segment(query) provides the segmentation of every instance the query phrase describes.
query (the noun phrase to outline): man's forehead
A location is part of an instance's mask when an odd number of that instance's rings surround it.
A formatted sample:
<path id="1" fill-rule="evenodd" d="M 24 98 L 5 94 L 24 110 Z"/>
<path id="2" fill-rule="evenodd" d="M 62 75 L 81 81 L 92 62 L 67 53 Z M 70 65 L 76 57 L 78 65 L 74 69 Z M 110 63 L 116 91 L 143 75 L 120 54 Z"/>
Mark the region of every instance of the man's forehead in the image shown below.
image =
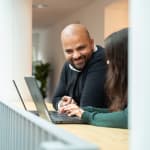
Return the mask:
<path id="1" fill-rule="evenodd" d="M 86 47 L 88 45 L 85 43 L 76 43 L 78 44 L 70 45 L 65 45 L 63 46 L 64 50 L 71 49 L 77 49 L 81 47 Z"/>
<path id="2" fill-rule="evenodd" d="M 67 31 L 69 32 L 64 32 L 61 37 L 63 39 L 75 38 L 73 39 L 77 38 L 79 39 L 82 38 L 88 38 L 87 34 L 86 33 L 86 32 L 78 30 L 74 31 L 69 31 L 71 32 Z"/>

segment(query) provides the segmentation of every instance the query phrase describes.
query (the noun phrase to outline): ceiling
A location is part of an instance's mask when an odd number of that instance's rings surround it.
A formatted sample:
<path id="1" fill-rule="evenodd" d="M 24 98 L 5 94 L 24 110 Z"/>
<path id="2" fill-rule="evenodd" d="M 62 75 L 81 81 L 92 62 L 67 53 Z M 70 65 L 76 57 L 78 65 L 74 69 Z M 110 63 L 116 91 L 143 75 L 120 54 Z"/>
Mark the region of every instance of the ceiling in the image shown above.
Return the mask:
<path id="1" fill-rule="evenodd" d="M 32 8 L 33 18 L 33 28 L 44 28 L 52 25 L 56 23 L 67 16 L 68 16 L 72 13 L 79 10 L 80 9 L 86 5 L 94 1 L 92 0 L 33 0 L 32 4 L 34 4 L 43 3 L 48 5 L 48 7 L 39 9 L 40 8 Z"/>

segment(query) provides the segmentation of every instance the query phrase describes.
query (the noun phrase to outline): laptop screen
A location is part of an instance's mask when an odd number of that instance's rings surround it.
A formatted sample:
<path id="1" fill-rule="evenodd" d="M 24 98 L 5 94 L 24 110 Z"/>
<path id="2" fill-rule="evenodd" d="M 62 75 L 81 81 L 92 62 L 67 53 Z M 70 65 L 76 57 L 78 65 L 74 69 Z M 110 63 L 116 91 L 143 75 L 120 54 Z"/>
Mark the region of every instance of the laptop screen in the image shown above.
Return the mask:
<path id="1" fill-rule="evenodd" d="M 48 112 L 48 110 L 45 103 L 44 104 L 44 100 L 38 86 L 37 82 L 35 78 L 31 76 L 32 77 L 24 77 L 25 80 L 28 88 L 32 97 L 33 100 L 35 104 L 37 110 L 40 116 L 41 117 L 47 120 L 50 120 Z"/>
<path id="2" fill-rule="evenodd" d="M 24 102 L 20 92 L 15 81 L 16 80 L 12 80 L 18 94 L 22 104 L 25 110 L 27 111 L 27 109 Z"/>

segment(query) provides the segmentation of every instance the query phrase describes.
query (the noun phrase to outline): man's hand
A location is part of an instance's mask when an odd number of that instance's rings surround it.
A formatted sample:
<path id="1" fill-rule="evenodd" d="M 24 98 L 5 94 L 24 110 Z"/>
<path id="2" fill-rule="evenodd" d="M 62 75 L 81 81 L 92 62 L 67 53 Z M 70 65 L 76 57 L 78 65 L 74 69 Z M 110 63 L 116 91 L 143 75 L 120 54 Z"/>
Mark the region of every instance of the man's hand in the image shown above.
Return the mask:
<path id="1" fill-rule="evenodd" d="M 58 107 L 58 111 L 61 113 L 65 113 L 64 106 L 67 106 L 69 104 L 75 104 L 75 101 L 71 98 L 73 97 L 67 96 L 63 96 L 58 105 L 60 105 Z"/>

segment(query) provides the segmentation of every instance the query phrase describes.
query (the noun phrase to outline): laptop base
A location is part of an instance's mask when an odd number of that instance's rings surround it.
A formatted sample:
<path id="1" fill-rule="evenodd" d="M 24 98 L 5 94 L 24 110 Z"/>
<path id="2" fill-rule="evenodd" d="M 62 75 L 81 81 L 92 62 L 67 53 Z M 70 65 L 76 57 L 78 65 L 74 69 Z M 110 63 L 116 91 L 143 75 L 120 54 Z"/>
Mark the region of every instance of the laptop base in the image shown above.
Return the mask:
<path id="1" fill-rule="evenodd" d="M 48 113 L 50 117 L 52 122 L 56 124 L 83 124 L 83 122 L 79 117 L 73 116 L 68 116 L 65 114 L 61 114 L 56 111 L 48 111 Z M 28 111 L 30 112 L 37 116 L 39 116 L 38 112 L 36 111 Z"/>
<path id="2" fill-rule="evenodd" d="M 50 111 L 49 114 L 52 122 L 56 124 L 83 124 L 83 122 L 79 117 L 75 116 L 67 116 L 67 114 L 61 114 L 55 111 Z"/>

